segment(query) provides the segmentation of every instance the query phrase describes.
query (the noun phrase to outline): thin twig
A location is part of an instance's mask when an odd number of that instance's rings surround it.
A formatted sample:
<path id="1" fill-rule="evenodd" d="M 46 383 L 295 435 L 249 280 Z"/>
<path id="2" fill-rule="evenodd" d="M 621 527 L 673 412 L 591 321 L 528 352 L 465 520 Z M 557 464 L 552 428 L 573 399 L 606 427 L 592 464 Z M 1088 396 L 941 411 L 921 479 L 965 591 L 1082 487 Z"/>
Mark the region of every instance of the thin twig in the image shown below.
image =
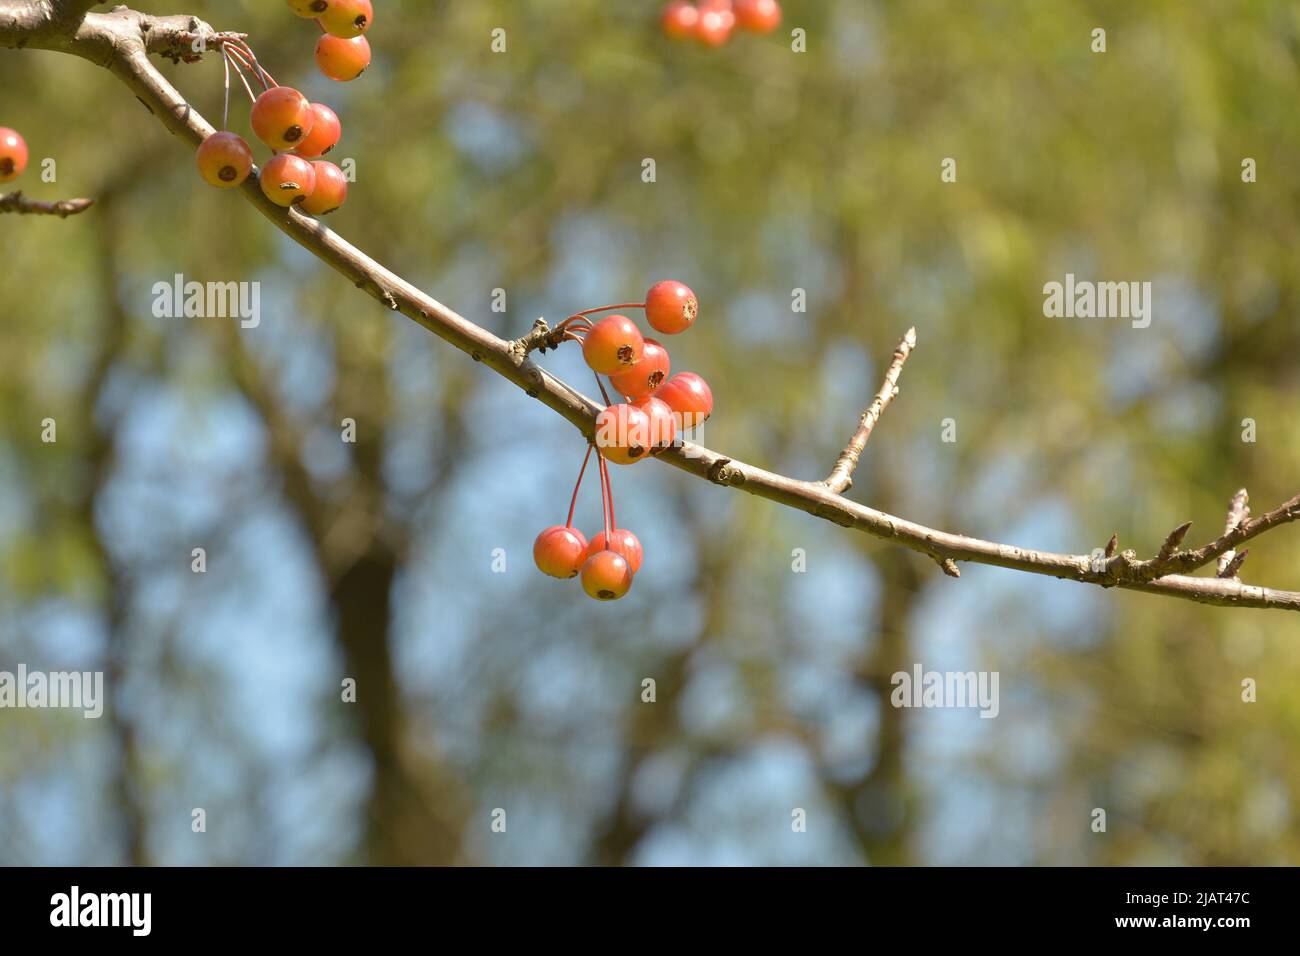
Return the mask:
<path id="1" fill-rule="evenodd" d="M 852 474 L 874 427 L 886 408 L 899 393 L 898 381 L 903 366 L 916 343 L 916 331 L 914 327 L 909 329 L 897 347 L 880 389 L 862 416 L 857 430 L 838 458 L 833 469 L 824 484 L 837 494 L 844 491 L 852 486 Z"/>
<path id="2" fill-rule="evenodd" d="M 94 199 L 80 198 L 55 201 L 44 201 L 31 199 L 24 196 L 21 191 L 16 191 L 0 196 L 0 213 L 11 213 L 33 215 L 50 215 L 64 218 L 84 212 L 94 204 Z"/>
<path id="3" fill-rule="evenodd" d="M 1241 488 L 1234 495 L 1230 502 L 1224 530 L 1225 535 L 1229 533 L 1250 517 L 1249 496 L 1246 488 Z M 1232 578 L 1233 574 L 1226 573 L 1229 566 L 1235 562 L 1235 555 L 1233 551 L 1228 551 L 1219 557 L 1217 566 L 1218 576 Z M 1237 562 L 1233 572 L 1240 569 L 1241 563 Z"/>

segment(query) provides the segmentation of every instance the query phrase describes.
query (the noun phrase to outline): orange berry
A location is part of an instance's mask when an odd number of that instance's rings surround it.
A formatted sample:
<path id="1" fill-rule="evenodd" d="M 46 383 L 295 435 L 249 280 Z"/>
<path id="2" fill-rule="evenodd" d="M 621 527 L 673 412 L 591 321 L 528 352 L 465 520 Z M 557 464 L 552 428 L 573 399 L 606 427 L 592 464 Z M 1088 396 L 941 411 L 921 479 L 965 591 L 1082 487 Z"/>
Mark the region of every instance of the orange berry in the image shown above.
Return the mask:
<path id="1" fill-rule="evenodd" d="M 586 552 L 588 558 L 604 550 L 611 550 L 623 556 L 628 563 L 630 572 L 634 575 L 639 572 L 643 561 L 643 548 L 636 535 L 627 529 L 612 529 L 607 543 L 606 534 L 602 531 L 592 538 Z"/>
<path id="2" fill-rule="evenodd" d="M 297 90 L 289 87 L 280 86 L 270 88 L 259 95 L 251 110 L 250 121 L 256 136 L 273 149 L 282 150 L 294 149 L 311 133 L 314 116 L 309 101 Z"/>
<path id="3" fill-rule="evenodd" d="M 583 564 L 581 571 L 581 582 L 585 592 L 592 598 L 603 601 L 619 599 L 627 593 L 632 583 L 632 572 L 628 561 L 620 554 L 611 550 L 602 550 L 588 557 Z"/>
<path id="4" fill-rule="evenodd" d="M 278 205 L 286 207 L 303 202 L 315 189 L 315 172 L 311 162 L 287 152 L 275 156 L 262 167 L 259 181 L 264 194 Z"/>
<path id="5" fill-rule="evenodd" d="M 22 136 L 14 130 L 6 127 L 0 127 L 0 182 L 7 182 L 16 179 L 26 168 L 29 156 L 28 148 Z"/>
<path id="6" fill-rule="evenodd" d="M 569 526 L 552 526 L 543 530 L 535 540 L 533 552 L 536 565 L 545 574 L 559 578 L 572 578 L 578 574 L 586 561 L 588 552 L 587 542 L 582 533 Z"/>
<path id="7" fill-rule="evenodd" d="M 214 133 L 205 139 L 196 152 L 196 163 L 204 180 L 215 187 L 227 189 L 239 186 L 250 174 L 253 164 L 253 153 L 244 139 L 233 132 L 223 131 Z"/>
<path id="8" fill-rule="evenodd" d="M 371 0 L 332 0 L 330 8 L 319 16 L 319 23 L 330 35 L 345 39 L 353 38 L 359 36 L 369 29 L 373 21 L 373 8 Z"/>
<path id="9" fill-rule="evenodd" d="M 316 18 L 327 12 L 333 0 L 288 0 L 288 5 L 294 14 L 300 17 L 311 19 Z"/>
<path id="10" fill-rule="evenodd" d="M 673 444 L 676 435 L 678 414 L 663 400 L 655 396 L 647 396 L 632 403 L 637 407 L 645 411 L 650 420 L 649 439 L 652 455 Z"/>
<path id="11" fill-rule="evenodd" d="M 336 81 L 343 82 L 354 80 L 369 66 L 372 56 L 368 40 L 363 36 L 342 39 L 325 33 L 317 42 L 315 57 L 317 64 L 324 75 Z"/>
<path id="12" fill-rule="evenodd" d="M 595 443 L 600 453 L 610 462 L 627 465 L 637 462 L 646 456 L 651 447 L 651 421 L 646 411 L 629 404 L 617 404 L 607 407 L 598 414 L 595 424 Z"/>
<path id="13" fill-rule="evenodd" d="M 670 360 L 668 352 L 657 340 L 646 338 L 643 342 L 642 358 L 634 365 L 623 371 L 616 372 L 610 375 L 610 382 L 619 393 L 634 401 L 649 395 L 667 379 L 670 369 Z"/>
<path id="14" fill-rule="evenodd" d="M 336 164 L 322 160 L 318 160 L 311 163 L 314 173 L 314 187 L 311 193 L 301 204 L 302 211 L 313 216 L 324 216 L 335 211 L 343 205 L 347 197 L 348 183 L 345 174 Z"/>
<path id="15" fill-rule="evenodd" d="M 587 332 L 583 341 L 583 355 L 589 367 L 599 374 L 611 374 L 625 370 L 639 362 L 643 356 L 644 340 L 636 324 L 623 315 L 610 315 L 600 320 Z"/>
<path id="16" fill-rule="evenodd" d="M 298 155 L 310 160 L 322 157 L 335 147 L 341 135 L 341 123 L 333 110 L 322 104 L 311 104 L 310 108 L 313 115 L 313 120 L 310 133 L 303 137 L 299 144 L 293 151 Z"/>
<path id="17" fill-rule="evenodd" d="M 647 294 L 645 305 L 647 321 L 656 330 L 665 334 L 677 334 L 683 332 L 693 324 L 698 314 L 698 300 L 689 287 L 675 280 L 664 280 L 655 284 Z"/>

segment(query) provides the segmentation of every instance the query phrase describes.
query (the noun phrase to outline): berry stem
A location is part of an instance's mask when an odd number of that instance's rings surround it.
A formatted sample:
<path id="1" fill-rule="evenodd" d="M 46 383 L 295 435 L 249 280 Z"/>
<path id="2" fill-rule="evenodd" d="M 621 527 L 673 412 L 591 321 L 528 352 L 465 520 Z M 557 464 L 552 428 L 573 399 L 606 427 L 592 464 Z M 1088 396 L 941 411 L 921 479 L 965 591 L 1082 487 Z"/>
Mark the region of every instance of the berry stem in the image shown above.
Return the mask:
<path id="1" fill-rule="evenodd" d="M 606 312 L 623 309 L 645 309 L 645 303 L 623 303 L 594 308 L 575 313 L 573 317 L 581 317 L 603 312 Z"/>
<path id="2" fill-rule="evenodd" d="M 605 470 L 605 478 L 608 489 L 609 526 L 615 531 L 618 527 L 616 519 L 614 499 L 612 489 L 612 482 L 609 476 L 608 467 L 606 460 L 602 458 L 601 461 L 602 466 Z"/>
<path id="3" fill-rule="evenodd" d="M 589 444 L 574 488 L 566 522 L 566 527 L 571 528 L 578 494 L 589 459 L 595 445 Z"/>
<path id="4" fill-rule="evenodd" d="M 611 404 L 608 393 L 599 375 L 600 374 L 593 373 L 605 404 L 607 408 Z"/>
<path id="5" fill-rule="evenodd" d="M 247 69 L 253 72 L 265 90 L 278 84 L 270 74 L 263 68 L 250 47 L 241 41 L 234 39 L 228 39 L 223 44 L 223 50 L 227 52 L 234 57 L 237 63 L 241 63 Z"/>
<path id="6" fill-rule="evenodd" d="M 609 479 L 606 461 L 602 454 L 599 458 L 599 472 L 601 480 L 602 508 L 606 547 L 609 547 L 611 535 L 610 508 L 610 496 Z"/>
<path id="7" fill-rule="evenodd" d="M 557 329 L 567 330 L 572 326 L 580 326 L 587 330 L 593 327 L 590 320 L 575 314 L 558 323 Z"/>
<path id="8" fill-rule="evenodd" d="M 279 86 L 278 82 L 261 64 L 250 44 L 245 40 L 241 38 L 237 42 L 241 50 L 248 56 L 268 87 L 273 86 Z"/>
<path id="9" fill-rule="evenodd" d="M 235 69 L 235 71 L 242 83 L 251 101 L 256 103 L 256 98 L 241 66 L 240 61 L 233 52 L 228 49 L 223 47 L 227 60 Z"/>
<path id="10" fill-rule="evenodd" d="M 230 72 L 230 60 L 223 48 L 224 84 L 223 119 L 222 130 L 229 130 L 229 121 L 230 83 L 231 79 Z"/>

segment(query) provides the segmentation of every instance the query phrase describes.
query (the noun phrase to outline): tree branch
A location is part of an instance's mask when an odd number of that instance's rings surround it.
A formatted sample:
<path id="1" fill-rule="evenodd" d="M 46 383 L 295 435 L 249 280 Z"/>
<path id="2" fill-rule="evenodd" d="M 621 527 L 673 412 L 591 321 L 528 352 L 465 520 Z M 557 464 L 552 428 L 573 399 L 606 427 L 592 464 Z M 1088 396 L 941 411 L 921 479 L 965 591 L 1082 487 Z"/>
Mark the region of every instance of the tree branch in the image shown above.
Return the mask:
<path id="1" fill-rule="evenodd" d="M 86 198 L 71 199 L 51 202 L 31 199 L 24 197 L 20 190 L 0 196 L 0 214 L 8 213 L 46 215 L 52 215 L 63 218 L 83 212 L 94 204 L 94 200 Z"/>
<path id="2" fill-rule="evenodd" d="M 1247 540 L 1300 516 L 1300 495 L 1259 519 L 1247 520 L 1197 551 L 1179 552 L 1175 543 L 1167 556 L 1140 562 L 1130 550 L 1095 561 L 1090 555 L 1043 552 L 937 530 L 849 501 L 823 481 L 802 481 L 759 469 L 688 441 L 659 455 L 657 459 L 716 484 L 732 487 L 926 554 L 953 576 L 960 560 L 1086 583 L 1175 597 L 1213 605 L 1300 610 L 1300 593 L 1247 585 L 1235 579 L 1186 575 Z M 149 62 L 149 52 L 180 60 L 192 58 L 195 38 L 210 42 L 219 36 L 209 25 L 189 16 L 154 17 L 120 7 L 107 14 L 90 13 L 69 28 L 65 10 L 78 6 L 51 0 L 41 4 L 0 0 L 0 46 L 41 48 L 72 53 L 109 68 L 172 133 L 194 148 L 214 130 Z M 261 193 L 255 174 L 240 187 L 244 197 L 278 228 L 390 310 L 398 311 L 490 368 L 570 422 L 590 440 L 600 405 L 529 360 L 526 339 L 510 343 L 452 311 L 299 211 L 276 206 Z M 878 399 L 882 412 L 896 385 L 887 378 Z M 41 17 L 37 12 L 51 9 L 64 15 Z M 871 429 L 864 416 L 863 445 Z M 903 364 L 896 351 L 892 372 Z"/>

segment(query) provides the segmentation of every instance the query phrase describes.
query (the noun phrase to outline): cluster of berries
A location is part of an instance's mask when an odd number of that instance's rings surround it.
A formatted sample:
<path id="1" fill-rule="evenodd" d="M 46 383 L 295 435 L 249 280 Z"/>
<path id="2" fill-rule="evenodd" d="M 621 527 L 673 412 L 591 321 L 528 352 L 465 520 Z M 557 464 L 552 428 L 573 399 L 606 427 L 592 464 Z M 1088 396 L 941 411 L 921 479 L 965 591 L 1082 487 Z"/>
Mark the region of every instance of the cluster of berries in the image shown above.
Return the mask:
<path id="1" fill-rule="evenodd" d="M 373 22 L 372 0 L 288 0 L 288 4 L 293 13 L 302 18 L 316 19 L 323 33 L 317 44 L 315 58 L 322 73 L 329 78 L 341 82 L 355 80 L 371 63 L 371 47 L 364 34 Z"/>
<path id="2" fill-rule="evenodd" d="M 253 150 L 241 136 L 228 130 L 230 73 L 233 68 L 253 103 L 249 120 L 256 136 L 276 153 L 259 171 L 259 185 L 270 200 L 285 208 L 296 205 L 311 216 L 322 216 L 337 210 L 347 198 L 347 177 L 338 166 L 321 158 L 336 146 L 342 133 L 339 117 L 327 105 L 310 102 L 296 89 L 278 84 L 242 38 L 227 36 L 220 41 L 226 67 L 226 96 L 222 131 L 209 136 L 199 147 L 195 160 L 205 181 L 221 189 L 241 186 L 253 169 Z M 374 20 L 371 0 L 287 0 L 295 15 L 315 19 L 324 33 L 317 45 L 316 61 L 325 75 L 340 82 L 357 78 L 370 63 L 371 51 L 364 34 Z M 247 78 L 250 72 L 263 91 L 256 96 Z"/>
<path id="3" fill-rule="evenodd" d="M 597 307 L 570 316 L 556 327 L 557 341 L 580 341 L 585 361 L 595 374 L 607 407 L 597 415 L 594 444 L 589 446 L 574 489 L 566 525 L 545 528 L 534 542 L 534 560 L 541 571 L 556 578 L 580 576 L 585 593 L 598 600 L 615 600 L 626 594 L 643 560 L 642 546 L 633 532 L 617 527 L 607 462 L 631 464 L 671 446 L 681 432 L 707 419 L 713 410 L 712 390 L 701 376 L 686 371 L 670 377 L 670 355 L 659 341 L 644 337 L 636 324 L 623 314 L 612 314 L 594 322 L 590 316 L 619 309 L 644 309 L 648 324 L 663 335 L 680 334 L 693 324 L 698 314 L 698 300 L 692 291 L 680 282 L 665 279 L 651 287 L 644 302 Z M 589 541 L 572 526 L 574 506 L 593 448 L 598 449 L 604 530 Z M 612 386 L 627 401 L 612 405 L 600 375 L 607 375 Z"/>
<path id="4" fill-rule="evenodd" d="M 14 130 L 6 127 L 0 127 L 0 183 L 8 182 L 17 178 L 26 168 L 29 156 L 27 146 L 22 136 Z"/>
<path id="5" fill-rule="evenodd" d="M 698 4 L 683 0 L 673 0 L 664 10 L 661 21 L 665 33 L 672 39 L 694 39 L 707 46 L 720 47 L 728 41 L 737 27 L 760 34 L 770 33 L 781 23 L 782 12 L 778 0 L 699 0 Z"/>

